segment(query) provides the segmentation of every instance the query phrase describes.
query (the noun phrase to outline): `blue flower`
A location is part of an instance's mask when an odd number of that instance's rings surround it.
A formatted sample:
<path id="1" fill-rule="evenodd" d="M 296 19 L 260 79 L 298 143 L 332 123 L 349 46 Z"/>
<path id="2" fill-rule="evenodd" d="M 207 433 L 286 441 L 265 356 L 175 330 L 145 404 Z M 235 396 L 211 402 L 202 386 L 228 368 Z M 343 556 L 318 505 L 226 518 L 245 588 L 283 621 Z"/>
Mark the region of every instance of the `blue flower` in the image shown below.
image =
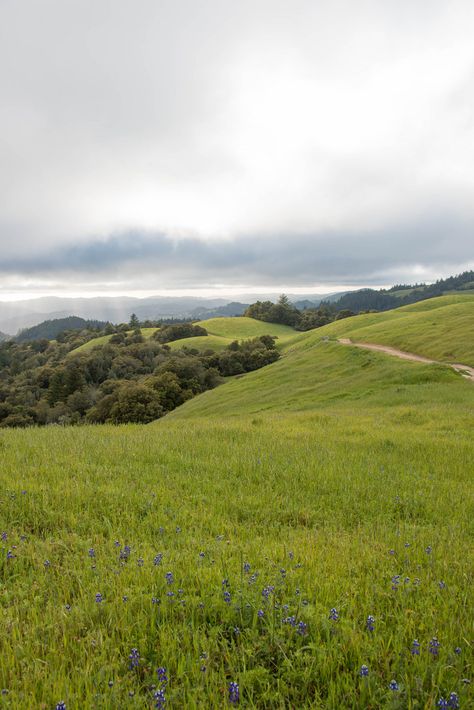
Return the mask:
<path id="1" fill-rule="evenodd" d="M 247 573 L 250 571 L 251 567 L 250 563 L 246 562 L 243 565 L 244 572 Z"/>
<path id="2" fill-rule="evenodd" d="M 448 701 L 443 697 L 442 697 L 438 700 L 437 704 L 437 707 L 440 708 L 444 709 L 449 708 Z"/>
<path id="3" fill-rule="evenodd" d="M 169 585 L 171 585 L 173 583 L 174 579 L 172 572 L 171 573 L 170 571 L 166 573 L 165 577 L 168 584 Z"/>
<path id="4" fill-rule="evenodd" d="M 462 649 L 459 647 L 455 647 L 454 649 L 454 653 L 458 655 L 460 655 L 462 653 Z"/>
<path id="5" fill-rule="evenodd" d="M 66 710 L 66 703 L 63 701 L 61 701 L 56 704 L 56 709 L 54 710 Z"/>
<path id="6" fill-rule="evenodd" d="M 156 567 L 157 566 L 162 563 L 163 553 L 158 553 L 154 558 L 153 563 Z"/>
<path id="7" fill-rule="evenodd" d="M 44 567 L 46 568 L 50 567 L 51 564 L 49 560 L 45 560 L 44 563 Z"/>
<path id="8" fill-rule="evenodd" d="M 389 689 L 393 691 L 397 691 L 400 689 L 396 680 L 392 680 L 389 684 Z"/>
<path id="9" fill-rule="evenodd" d="M 12 551 L 13 550 L 8 550 L 7 555 L 7 559 L 14 559 L 15 557 L 15 556 Z"/>
<path id="10" fill-rule="evenodd" d="M 140 656 L 139 652 L 137 648 L 132 648 L 130 653 L 129 656 L 129 668 L 132 669 L 138 667 L 140 662 Z"/>
<path id="11" fill-rule="evenodd" d="M 459 698 L 456 692 L 451 692 L 449 698 L 448 703 L 448 707 L 452 709 L 453 710 L 459 710 L 460 705 L 459 704 Z"/>
<path id="12" fill-rule="evenodd" d="M 7 532 L 3 531 L 1 534 L 1 539 L 2 541 L 6 541 L 8 536 Z"/>
<path id="13" fill-rule="evenodd" d="M 95 556 L 95 550 L 92 548 L 90 548 L 88 552 L 89 557 L 94 558 Z"/>
<path id="14" fill-rule="evenodd" d="M 274 589 L 274 587 L 275 586 L 269 585 L 262 590 L 262 596 L 268 599 L 271 593 L 273 593 Z"/>
<path id="15" fill-rule="evenodd" d="M 97 594 L 96 592 L 95 599 L 96 603 L 101 603 L 103 601 L 103 597 L 101 593 L 99 591 Z"/>
<path id="16" fill-rule="evenodd" d="M 307 625 L 305 622 L 301 621 L 298 624 L 297 633 L 302 636 L 306 635 L 307 633 Z"/>
<path id="17" fill-rule="evenodd" d="M 339 620 L 339 614 L 336 608 L 332 608 L 330 611 L 329 618 L 330 620 L 337 621 Z"/>
<path id="18" fill-rule="evenodd" d="M 230 592 L 226 590 L 223 594 L 223 598 L 226 603 L 230 603 L 231 601 L 231 596 Z"/>
<path id="19" fill-rule="evenodd" d="M 366 622 L 366 627 L 368 631 L 373 632 L 375 627 L 375 620 L 374 616 L 370 615 L 368 615 Z"/>
<path id="20" fill-rule="evenodd" d="M 162 710 L 165 707 L 166 701 L 165 691 L 162 687 L 155 692 L 153 696 L 155 701 L 155 706 L 158 710 Z"/>
<path id="21" fill-rule="evenodd" d="M 261 608 L 259 611 L 258 609 L 257 615 L 259 618 L 263 618 L 264 616 L 264 612 Z"/>
<path id="22" fill-rule="evenodd" d="M 233 681 L 229 683 L 228 691 L 229 693 L 229 701 L 234 704 L 238 703 L 240 699 L 240 694 L 239 687 L 238 683 L 237 683 Z"/>
<path id="23" fill-rule="evenodd" d="M 360 676 L 365 677 L 367 677 L 369 674 L 369 670 L 367 666 L 368 665 L 362 665 L 359 672 Z"/>
<path id="24" fill-rule="evenodd" d="M 167 672 L 165 667 L 159 667 L 156 672 L 157 672 L 158 679 L 161 684 L 166 684 L 168 681 Z"/>
<path id="25" fill-rule="evenodd" d="M 412 655 L 420 655 L 420 644 L 417 639 L 415 639 L 412 644 L 412 646 L 411 651 Z"/>
<path id="26" fill-rule="evenodd" d="M 440 644 L 437 638 L 438 637 L 434 637 L 430 640 L 429 645 L 429 650 L 431 654 L 435 657 L 437 657 L 438 656 Z"/>

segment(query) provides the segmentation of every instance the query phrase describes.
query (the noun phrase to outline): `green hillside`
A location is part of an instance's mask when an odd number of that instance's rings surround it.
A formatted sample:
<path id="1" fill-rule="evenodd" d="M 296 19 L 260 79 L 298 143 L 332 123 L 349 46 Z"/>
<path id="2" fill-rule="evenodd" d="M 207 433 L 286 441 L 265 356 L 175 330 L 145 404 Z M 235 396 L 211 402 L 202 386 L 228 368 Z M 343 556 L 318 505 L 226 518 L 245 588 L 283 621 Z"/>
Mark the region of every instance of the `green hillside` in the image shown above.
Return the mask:
<path id="1" fill-rule="evenodd" d="M 444 698 L 454 698 L 461 709 L 472 707 L 472 637 L 474 522 L 472 479 L 474 471 L 474 386 L 449 368 L 403 361 L 383 354 L 342 346 L 334 339 L 353 336 L 359 327 L 379 329 L 371 340 L 398 339 L 411 321 L 425 336 L 419 347 L 435 347 L 426 334 L 432 321 L 450 336 L 451 348 L 460 348 L 474 318 L 472 302 L 439 300 L 394 312 L 346 319 L 309 333 L 283 332 L 283 357 L 273 364 L 197 396 L 161 420 L 148 425 L 58 427 L 0 431 L 1 526 L 0 605 L 2 613 L 0 681 L 5 707 L 54 707 L 63 699 L 68 710 L 158 707 L 152 694 L 161 688 L 168 708 L 229 708 L 229 683 L 239 683 L 241 707 L 262 709 L 432 709 Z M 213 333 L 208 338 L 252 337 L 233 318 L 236 329 Z"/>
<path id="2" fill-rule="evenodd" d="M 314 332 L 334 338 L 349 337 L 355 341 L 378 343 L 446 362 L 457 362 L 474 366 L 474 296 L 469 294 L 460 294 L 430 299 L 394 310 L 380 313 L 364 314 L 334 322 Z"/>
<path id="3" fill-rule="evenodd" d="M 71 351 L 70 355 L 89 351 L 98 346 L 104 345 L 109 341 L 113 334 L 109 335 L 106 335 L 95 338 L 87 342 Z M 145 339 L 148 339 L 156 332 L 157 328 L 142 328 L 141 332 Z M 128 331 L 129 335 L 132 331 Z"/>

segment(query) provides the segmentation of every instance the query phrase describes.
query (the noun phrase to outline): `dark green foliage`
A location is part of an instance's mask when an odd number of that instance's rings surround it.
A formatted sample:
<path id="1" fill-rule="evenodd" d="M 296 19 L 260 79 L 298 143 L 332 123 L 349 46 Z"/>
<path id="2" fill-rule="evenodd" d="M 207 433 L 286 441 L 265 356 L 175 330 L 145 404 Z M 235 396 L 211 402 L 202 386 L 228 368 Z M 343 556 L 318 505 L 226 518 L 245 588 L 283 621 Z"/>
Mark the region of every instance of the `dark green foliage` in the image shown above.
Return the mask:
<path id="1" fill-rule="evenodd" d="M 153 336 L 154 339 L 161 343 L 173 342 L 174 341 L 186 338 L 200 336 L 207 336 L 208 334 L 206 329 L 200 326 L 189 323 L 181 323 L 172 325 L 164 326 L 159 330 L 157 330 Z"/>
<path id="2" fill-rule="evenodd" d="M 93 320 L 86 320 L 82 318 L 74 316 L 70 316 L 64 318 L 48 320 L 34 326 L 22 330 L 16 338 L 16 342 L 24 342 L 44 339 L 51 340 L 58 338 L 64 331 L 79 330 L 101 330 L 107 325 L 105 322 Z"/>
<path id="3" fill-rule="evenodd" d="M 45 340 L 21 343 L 9 342 L 0 344 L 0 427 L 18 427 L 56 423 L 65 424 L 77 424 L 85 421 L 98 423 L 149 422 L 162 416 L 196 395 L 218 385 L 224 376 L 251 371 L 276 360 L 280 356 L 275 349 L 275 338 L 266 335 L 243 343 L 236 343 L 222 353 L 189 351 L 185 349 L 171 352 L 169 346 L 152 339 L 146 341 L 137 328 L 133 333 L 122 332 L 114 333 L 108 342 L 91 349 L 69 355 L 78 345 L 78 334 L 71 331 L 64 334 L 64 342 L 51 343 Z M 168 329 L 167 338 L 185 337 L 182 333 L 205 334 L 205 329 L 189 324 L 172 324 Z M 82 334 L 82 342 L 87 342 L 90 334 L 86 332 Z"/>
<path id="4" fill-rule="evenodd" d="M 257 302 L 249 306 L 244 313 L 244 316 L 250 317 L 267 322 L 276 323 L 291 326 L 295 326 L 298 322 L 300 315 L 299 311 L 291 304 L 287 296 L 282 294 L 276 304 L 270 301 Z"/>

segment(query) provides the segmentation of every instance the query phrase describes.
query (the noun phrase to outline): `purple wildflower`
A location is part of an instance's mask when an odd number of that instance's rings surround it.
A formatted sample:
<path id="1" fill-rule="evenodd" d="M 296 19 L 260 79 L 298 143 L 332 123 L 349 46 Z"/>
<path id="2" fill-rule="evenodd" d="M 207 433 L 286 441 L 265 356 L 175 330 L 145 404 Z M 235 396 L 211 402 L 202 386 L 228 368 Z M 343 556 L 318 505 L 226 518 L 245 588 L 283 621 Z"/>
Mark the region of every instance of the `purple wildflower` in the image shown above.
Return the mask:
<path id="1" fill-rule="evenodd" d="M 332 608 L 330 611 L 329 618 L 330 620 L 337 621 L 339 620 L 339 614 L 336 608 Z"/>
<path id="2" fill-rule="evenodd" d="M 369 674 L 369 670 L 367 666 L 368 665 L 362 665 L 360 669 L 359 673 L 361 677 L 367 677 Z"/>
<path id="3" fill-rule="evenodd" d="M 239 686 L 237 682 L 232 681 L 229 684 L 228 690 L 229 694 L 229 699 L 230 703 L 236 704 L 239 703 L 240 697 L 240 693 Z"/>
<path id="4" fill-rule="evenodd" d="M 392 680 L 389 684 L 389 689 L 393 691 L 397 691 L 399 690 L 399 686 L 396 680 Z"/>
<path id="5" fill-rule="evenodd" d="M 138 667 L 140 662 L 140 656 L 139 652 L 137 648 L 132 648 L 130 653 L 129 656 L 129 669 L 132 669 Z"/>
<path id="6" fill-rule="evenodd" d="M 366 627 L 369 632 L 373 632 L 375 627 L 375 619 L 373 615 L 368 615 L 366 622 Z"/>

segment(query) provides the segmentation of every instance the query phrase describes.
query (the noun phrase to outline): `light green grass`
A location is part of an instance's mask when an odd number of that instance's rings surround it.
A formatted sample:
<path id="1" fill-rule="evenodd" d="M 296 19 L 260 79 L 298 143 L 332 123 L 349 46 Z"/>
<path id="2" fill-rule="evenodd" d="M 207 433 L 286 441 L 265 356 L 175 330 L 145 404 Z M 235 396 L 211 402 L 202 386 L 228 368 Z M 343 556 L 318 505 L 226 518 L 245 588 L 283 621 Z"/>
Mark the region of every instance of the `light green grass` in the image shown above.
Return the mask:
<path id="1" fill-rule="evenodd" d="M 445 362 L 457 362 L 474 366 L 474 296 L 467 293 L 431 299 L 390 311 L 372 314 L 364 314 L 334 322 L 317 331 L 320 336 L 338 337 L 351 337 L 354 341 L 378 343 L 392 346 L 402 350 L 412 352 Z"/>
<path id="2" fill-rule="evenodd" d="M 205 328 L 210 335 L 215 335 L 234 340 L 250 339 L 265 334 L 276 336 L 279 343 L 295 335 L 294 329 L 288 326 L 278 324 L 268 323 L 245 317 L 230 317 L 228 318 L 214 318 L 196 323 Z"/>
<path id="3" fill-rule="evenodd" d="M 163 665 L 168 671 L 167 708 L 226 708 L 228 682 L 239 682 L 242 708 L 434 710 L 440 697 L 458 692 L 462 710 L 473 707 L 472 686 L 462 680 L 472 678 L 474 513 L 472 482 L 474 470 L 474 386 L 446 367 L 408 362 L 322 340 L 318 331 L 294 338 L 278 362 L 201 395 L 161 420 L 147 426 L 56 428 L 0 431 L 0 521 L 8 539 L 0 543 L 0 658 L 0 685 L 10 692 L 0 698 L 0 708 L 50 708 L 63 698 L 69 709 L 153 708 L 151 685 L 157 683 L 156 667 Z M 128 655 L 135 646 L 141 658 L 138 670 L 128 669 Z M 283 619 L 293 616 L 307 625 L 303 635 Z M 436 658 L 429 651 L 429 642 L 435 635 L 441 644 Z M 119 550 L 130 544 L 131 557 L 120 565 Z M 415 637 L 420 643 L 419 657 L 409 652 Z M 368 614 L 375 616 L 375 631 L 365 628 Z M 363 663 L 370 669 L 367 680 L 358 674 Z M 332 607 L 339 611 L 339 621 L 328 619 Z M 387 688 L 393 678 L 400 684 L 397 692 Z M 157 552 L 163 554 L 161 565 L 152 564 Z M 169 586 L 164 576 L 169 570 L 175 579 Z M 267 600 L 262 591 L 274 586 Z"/>
<path id="4" fill-rule="evenodd" d="M 167 345 L 173 350 L 179 350 L 185 348 L 195 349 L 201 351 L 209 350 L 220 351 L 226 348 L 232 342 L 232 338 L 227 338 L 215 335 L 209 335 L 207 336 L 198 336 L 182 339 L 168 343 Z"/>

